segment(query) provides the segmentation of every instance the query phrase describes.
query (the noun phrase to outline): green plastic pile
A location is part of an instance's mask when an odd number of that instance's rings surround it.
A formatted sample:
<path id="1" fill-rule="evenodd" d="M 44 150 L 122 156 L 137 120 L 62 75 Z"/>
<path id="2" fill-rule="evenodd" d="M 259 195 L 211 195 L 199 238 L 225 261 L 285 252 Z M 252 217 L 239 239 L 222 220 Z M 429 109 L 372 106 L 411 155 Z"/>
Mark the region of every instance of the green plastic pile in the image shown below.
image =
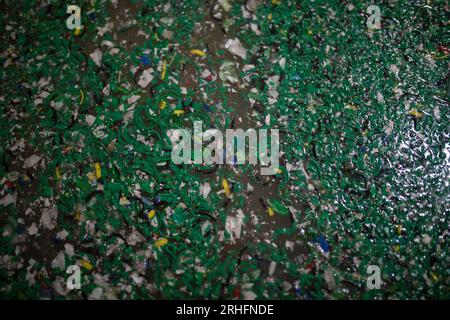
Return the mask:
<path id="1" fill-rule="evenodd" d="M 382 29 L 368 31 L 366 10 L 371 2 L 313 1 L 255 1 L 202 1 L 143 1 L 117 5 L 108 1 L 77 2 L 82 9 L 82 33 L 66 29 L 66 2 L 58 1 L 4 2 L 0 28 L 1 75 L 0 224 L 0 294 L 1 298 L 52 299 L 255 298 L 312 299 L 335 298 L 449 298 L 449 261 L 448 232 L 449 184 L 448 103 L 450 99 L 448 9 L 444 1 L 404 1 L 381 3 Z M 168 129 L 192 128 L 192 122 L 202 120 L 204 128 L 228 129 L 244 114 L 255 128 L 280 129 L 282 158 L 277 176 L 263 179 L 251 165 L 219 166 L 173 164 Z M 75 264 L 82 268 L 82 289 L 69 291 L 66 287 L 66 267 Z M 381 266 L 382 290 L 368 290 L 366 284 L 368 265 Z M 231 56 L 223 44 L 229 39 L 238 39 L 246 51 L 245 57 Z M 253 221 L 285 219 L 289 223 L 266 229 Z M 271 189 L 269 199 L 249 190 L 249 184 Z M 213 31 L 220 30 L 221 40 L 211 44 L 203 36 Z M 242 95 L 245 105 L 236 106 L 234 91 Z M 243 224 L 242 239 L 229 231 Z M 247 209 L 253 201 L 263 204 L 255 210 Z M 226 195 L 225 180 L 230 184 L 231 195 Z M 268 218 L 268 207 L 276 214 Z"/>

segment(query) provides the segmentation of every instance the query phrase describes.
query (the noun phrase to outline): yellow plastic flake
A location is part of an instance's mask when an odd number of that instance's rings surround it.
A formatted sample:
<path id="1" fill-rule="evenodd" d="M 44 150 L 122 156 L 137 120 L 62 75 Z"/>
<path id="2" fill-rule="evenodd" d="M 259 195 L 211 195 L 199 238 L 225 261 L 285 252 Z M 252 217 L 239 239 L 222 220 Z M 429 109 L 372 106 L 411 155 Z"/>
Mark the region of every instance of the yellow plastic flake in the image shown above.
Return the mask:
<path id="1" fill-rule="evenodd" d="M 412 116 L 418 119 L 419 117 L 420 119 L 423 115 L 422 113 L 417 111 L 416 109 L 413 109 L 408 113 Z"/>
<path id="2" fill-rule="evenodd" d="M 174 114 L 178 116 L 182 115 L 182 113 L 183 115 L 185 111 L 183 110 L 174 110 Z"/>
<path id="3" fill-rule="evenodd" d="M 80 90 L 80 104 L 82 104 L 84 100 L 84 94 L 82 90 Z"/>
<path id="4" fill-rule="evenodd" d="M 274 216 L 275 214 L 274 210 L 270 207 L 268 207 L 268 213 L 270 217 Z"/>
<path id="5" fill-rule="evenodd" d="M 90 271 L 91 270 L 93 269 L 93 265 L 89 262 L 83 259 L 79 260 L 79 261 L 82 267 Z"/>
<path id="6" fill-rule="evenodd" d="M 81 29 L 80 28 L 76 28 L 74 33 L 76 37 L 77 36 L 80 35 L 81 31 Z"/>
<path id="7" fill-rule="evenodd" d="M 366 161 L 368 157 L 368 155 L 366 152 L 364 155 L 364 161 Z"/>
<path id="8" fill-rule="evenodd" d="M 149 219 L 151 219 L 155 216 L 156 212 L 155 210 L 150 210 L 147 215 Z"/>
<path id="9" fill-rule="evenodd" d="M 164 80 L 166 76 L 166 72 L 167 66 L 166 62 L 164 59 L 163 66 L 163 67 L 161 75 L 162 80 Z"/>
<path id="10" fill-rule="evenodd" d="M 267 18 L 270 22 L 272 19 L 272 13 L 270 13 Z"/>
<path id="11" fill-rule="evenodd" d="M 436 272 L 435 274 L 432 270 L 430 273 L 433 280 L 436 282 L 440 279 L 439 278 L 436 274 Z"/>
<path id="12" fill-rule="evenodd" d="M 223 188 L 227 197 L 228 196 L 231 194 L 231 191 L 229 187 L 228 183 L 226 179 L 223 179 L 222 184 Z"/>
<path id="13" fill-rule="evenodd" d="M 79 211 L 77 209 L 74 215 L 74 219 L 78 221 L 81 219 L 81 215 Z"/>
<path id="14" fill-rule="evenodd" d="M 96 173 L 96 178 L 99 179 L 101 178 L 101 168 L 99 163 L 97 162 L 94 164 Z"/>
<path id="15" fill-rule="evenodd" d="M 190 53 L 197 55 L 202 57 L 206 55 L 204 52 L 198 49 L 194 49 L 190 50 Z"/>
<path id="16" fill-rule="evenodd" d="M 57 180 L 60 180 L 61 178 L 59 167 L 56 167 L 56 176 Z"/>
<path id="17" fill-rule="evenodd" d="M 398 245 L 397 245 L 394 247 L 394 251 L 397 252 L 401 251 L 400 250 L 400 246 Z"/>
<path id="18" fill-rule="evenodd" d="M 399 225 L 397 225 L 397 234 L 399 234 L 400 235 L 402 231 L 402 227 Z"/>
<path id="19" fill-rule="evenodd" d="M 279 5 L 281 2 L 281 0 L 272 0 L 272 4 L 275 5 Z"/>
<path id="20" fill-rule="evenodd" d="M 167 244 L 168 243 L 168 239 L 164 238 L 157 240 L 154 244 L 156 248 L 159 248 Z"/>
<path id="21" fill-rule="evenodd" d="M 160 100 L 159 107 L 161 110 L 165 109 L 166 105 L 167 105 L 166 101 L 162 100 L 161 102 Z"/>

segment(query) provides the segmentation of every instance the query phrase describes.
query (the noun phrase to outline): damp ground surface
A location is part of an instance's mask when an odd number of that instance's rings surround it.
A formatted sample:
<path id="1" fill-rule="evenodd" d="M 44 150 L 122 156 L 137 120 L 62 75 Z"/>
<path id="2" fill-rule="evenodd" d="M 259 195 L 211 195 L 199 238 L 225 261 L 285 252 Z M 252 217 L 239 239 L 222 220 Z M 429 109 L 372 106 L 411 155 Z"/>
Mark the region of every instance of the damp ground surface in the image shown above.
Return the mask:
<path id="1" fill-rule="evenodd" d="M 93 1 L 81 4 L 83 30 L 68 30 L 66 4 L 57 1 L 22 4 L 2 2 L 1 35 L 1 208 L 0 294 L 3 299 L 269 299 L 372 299 L 449 298 L 449 268 L 448 243 L 449 173 L 448 110 L 450 97 L 448 17 L 449 8 L 444 1 L 408 1 L 381 3 L 381 25 L 374 29 L 367 26 L 369 3 L 340 1 Z M 194 164 L 174 164 L 170 129 L 186 129 L 193 133 L 194 121 L 202 121 L 203 129 L 232 129 L 279 130 L 280 161 L 273 175 L 261 175 L 261 164 Z M 73 264 L 81 269 L 81 289 L 67 289 L 67 268 Z M 380 268 L 380 289 L 369 289 L 370 268 Z"/>

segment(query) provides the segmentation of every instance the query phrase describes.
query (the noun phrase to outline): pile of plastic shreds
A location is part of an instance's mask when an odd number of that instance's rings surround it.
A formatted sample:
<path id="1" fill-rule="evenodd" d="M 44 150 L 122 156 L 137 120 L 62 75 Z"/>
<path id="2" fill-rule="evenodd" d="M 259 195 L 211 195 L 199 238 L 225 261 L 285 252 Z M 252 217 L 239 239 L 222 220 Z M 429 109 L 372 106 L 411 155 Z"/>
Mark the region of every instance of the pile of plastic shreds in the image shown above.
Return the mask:
<path id="1" fill-rule="evenodd" d="M 5 298 L 51 299 L 244 298 L 320 299 L 325 298 L 449 298 L 448 197 L 449 154 L 447 109 L 450 98 L 448 15 L 450 8 L 442 1 L 389 1 L 381 4 L 382 29 L 369 31 L 366 26 L 368 1 L 222 1 L 95 1 L 74 3 L 82 7 L 82 30 L 67 30 L 67 4 L 62 1 L 3 1 L 1 18 L 1 92 L 0 297 Z M 232 128 L 244 123 L 255 128 L 280 128 L 282 155 L 276 177 L 260 177 L 251 165 L 176 165 L 170 160 L 171 144 L 167 129 L 190 128 L 195 120 L 202 120 L 205 128 Z M 368 265 L 381 266 L 382 290 L 368 290 L 366 284 Z M 82 271 L 81 290 L 68 290 L 66 269 L 71 265 L 79 265 Z"/>

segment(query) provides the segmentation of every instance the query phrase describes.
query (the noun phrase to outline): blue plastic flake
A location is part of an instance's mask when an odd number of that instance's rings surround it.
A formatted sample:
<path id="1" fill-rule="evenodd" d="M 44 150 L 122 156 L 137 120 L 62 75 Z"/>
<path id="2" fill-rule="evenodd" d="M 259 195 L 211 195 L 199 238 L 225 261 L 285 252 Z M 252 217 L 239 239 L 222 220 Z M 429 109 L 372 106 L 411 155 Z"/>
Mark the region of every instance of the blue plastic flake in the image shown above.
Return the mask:
<path id="1" fill-rule="evenodd" d="M 139 58 L 140 62 L 144 65 L 149 65 L 151 61 L 150 60 L 149 56 L 145 55 L 143 56 L 142 56 Z"/>
<path id="2" fill-rule="evenodd" d="M 208 112 L 212 112 L 212 111 L 211 107 L 206 104 L 204 104 L 203 107 L 204 110 Z"/>
<path id="3" fill-rule="evenodd" d="M 17 223 L 16 229 L 16 233 L 19 234 L 23 234 L 23 233 L 25 230 L 25 226 L 23 224 L 19 223 L 18 225 Z"/>
<path id="4" fill-rule="evenodd" d="M 313 243 L 319 246 L 321 250 L 325 253 L 328 253 L 330 250 L 329 244 L 328 243 L 323 235 L 320 235 L 314 239 Z"/>

